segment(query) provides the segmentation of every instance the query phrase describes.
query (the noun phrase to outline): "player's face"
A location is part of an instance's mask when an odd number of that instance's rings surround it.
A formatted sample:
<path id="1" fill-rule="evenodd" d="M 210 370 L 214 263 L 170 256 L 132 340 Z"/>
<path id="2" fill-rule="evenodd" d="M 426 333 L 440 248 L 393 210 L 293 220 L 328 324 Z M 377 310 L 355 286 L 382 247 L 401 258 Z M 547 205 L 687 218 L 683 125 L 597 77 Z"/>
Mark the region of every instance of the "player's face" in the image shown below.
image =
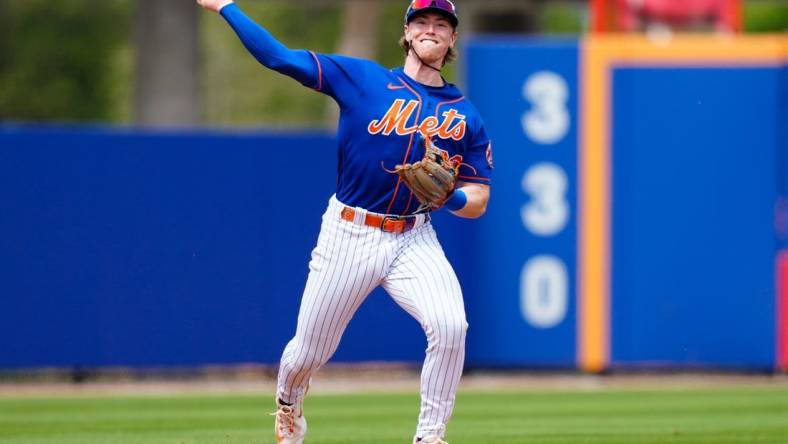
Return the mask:
<path id="1" fill-rule="evenodd" d="M 407 40 L 411 42 L 421 58 L 428 63 L 442 60 L 449 48 L 455 45 L 457 35 L 450 21 L 441 14 L 435 13 L 426 13 L 418 15 L 411 20 L 409 24 L 405 26 L 405 36 Z"/>

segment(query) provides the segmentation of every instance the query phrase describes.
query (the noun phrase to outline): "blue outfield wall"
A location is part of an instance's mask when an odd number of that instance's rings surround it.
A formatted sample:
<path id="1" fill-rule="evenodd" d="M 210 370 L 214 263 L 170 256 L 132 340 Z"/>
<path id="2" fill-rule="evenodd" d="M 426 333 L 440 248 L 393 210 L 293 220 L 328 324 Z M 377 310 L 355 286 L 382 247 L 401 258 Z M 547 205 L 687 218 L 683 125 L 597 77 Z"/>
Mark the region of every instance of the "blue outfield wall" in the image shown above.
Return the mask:
<path id="1" fill-rule="evenodd" d="M 334 188 L 336 153 L 333 137 L 323 134 L 275 134 L 153 133 L 106 130 L 5 128 L 0 133 L 0 367 L 132 365 L 136 366 L 189 365 L 208 363 L 275 362 L 294 331 L 299 300 L 305 281 L 310 252 L 318 235 L 320 217 Z M 361 308 L 336 355 L 337 361 L 382 360 L 421 361 L 426 344 L 419 326 L 379 290 Z M 452 226 L 440 235 L 450 246 L 462 244 L 451 240 Z M 447 255 L 460 253 L 447 247 Z"/>
<path id="2" fill-rule="evenodd" d="M 612 361 L 620 366 L 646 363 L 665 366 L 679 361 L 689 366 L 771 368 L 775 361 L 775 259 L 778 247 L 774 227 L 774 208 L 779 192 L 781 95 L 775 93 L 782 70 L 774 67 L 675 68 L 671 67 L 623 67 L 613 70 L 613 218 Z"/>

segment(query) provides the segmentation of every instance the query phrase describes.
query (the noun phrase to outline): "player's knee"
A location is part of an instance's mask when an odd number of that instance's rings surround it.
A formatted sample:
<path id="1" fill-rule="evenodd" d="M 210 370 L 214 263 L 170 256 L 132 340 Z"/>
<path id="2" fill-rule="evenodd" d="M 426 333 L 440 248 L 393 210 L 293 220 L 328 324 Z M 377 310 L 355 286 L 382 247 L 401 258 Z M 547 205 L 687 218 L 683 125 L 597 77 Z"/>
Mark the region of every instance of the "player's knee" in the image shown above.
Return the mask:
<path id="1" fill-rule="evenodd" d="M 322 367 L 328 360 L 325 355 L 317 352 L 310 353 L 305 353 L 292 356 L 288 359 L 283 359 L 281 364 L 284 368 L 285 373 L 296 375 L 311 375 Z"/>
<path id="2" fill-rule="evenodd" d="M 302 339 L 287 357 L 283 356 L 282 365 L 286 366 L 292 371 L 298 372 L 303 371 L 309 371 L 321 367 L 330 357 L 330 348 L 325 347 L 323 343 Z"/>
<path id="3" fill-rule="evenodd" d="M 290 371 L 299 372 L 310 369 L 313 367 L 319 366 L 319 362 L 313 354 L 298 354 L 285 361 L 281 364 L 285 365 Z"/>
<path id="4" fill-rule="evenodd" d="M 464 317 L 460 318 L 455 318 L 441 319 L 432 326 L 433 337 L 431 346 L 447 349 L 456 349 L 463 348 L 465 344 L 465 340 L 468 324 Z"/>

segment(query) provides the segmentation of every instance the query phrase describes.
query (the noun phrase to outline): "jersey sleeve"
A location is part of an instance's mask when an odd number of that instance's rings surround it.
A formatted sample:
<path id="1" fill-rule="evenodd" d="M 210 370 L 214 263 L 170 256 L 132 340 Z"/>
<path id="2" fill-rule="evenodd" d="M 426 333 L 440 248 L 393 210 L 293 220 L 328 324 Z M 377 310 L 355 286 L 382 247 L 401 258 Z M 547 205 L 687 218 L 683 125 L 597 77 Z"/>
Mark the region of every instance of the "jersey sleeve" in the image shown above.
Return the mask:
<path id="1" fill-rule="evenodd" d="M 363 103 L 366 88 L 365 84 L 376 74 L 378 65 L 368 60 L 340 55 L 313 54 L 318 64 L 319 79 L 316 89 L 332 97 L 342 108 L 348 108 L 357 103 Z"/>
<path id="2" fill-rule="evenodd" d="M 485 184 L 490 185 L 493 167 L 492 148 L 492 143 L 482 122 L 478 122 L 478 127 L 473 132 L 469 146 L 466 150 L 463 159 L 463 163 L 459 171 L 458 180 L 465 182 Z"/>

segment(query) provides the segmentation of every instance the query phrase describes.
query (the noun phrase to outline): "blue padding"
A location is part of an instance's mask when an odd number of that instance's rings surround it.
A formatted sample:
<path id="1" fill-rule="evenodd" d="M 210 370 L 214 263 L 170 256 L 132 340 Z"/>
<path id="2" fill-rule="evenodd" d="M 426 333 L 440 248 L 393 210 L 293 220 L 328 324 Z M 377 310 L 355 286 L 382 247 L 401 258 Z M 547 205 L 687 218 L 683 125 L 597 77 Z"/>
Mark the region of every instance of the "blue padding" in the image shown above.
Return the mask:
<path id="1" fill-rule="evenodd" d="M 0 338 L 0 367 L 125 365 L 138 366 L 254 362 L 277 363 L 283 347 L 294 331 L 299 300 L 304 286 L 310 252 L 317 238 L 321 214 L 335 186 L 336 151 L 332 135 L 313 133 L 152 133 L 112 130 L 0 128 Z M 425 344 L 421 327 L 383 293 L 376 293 L 365 303 L 339 348 L 337 361 L 378 360 L 422 361 Z"/>
<path id="2" fill-rule="evenodd" d="M 778 150 L 780 145 L 778 77 L 781 70 L 772 68 L 619 68 L 613 72 L 613 143 L 612 358 L 614 365 L 625 366 L 635 364 L 772 368 L 774 362 L 775 302 L 774 261 L 776 249 L 773 211 L 777 195 Z"/>

